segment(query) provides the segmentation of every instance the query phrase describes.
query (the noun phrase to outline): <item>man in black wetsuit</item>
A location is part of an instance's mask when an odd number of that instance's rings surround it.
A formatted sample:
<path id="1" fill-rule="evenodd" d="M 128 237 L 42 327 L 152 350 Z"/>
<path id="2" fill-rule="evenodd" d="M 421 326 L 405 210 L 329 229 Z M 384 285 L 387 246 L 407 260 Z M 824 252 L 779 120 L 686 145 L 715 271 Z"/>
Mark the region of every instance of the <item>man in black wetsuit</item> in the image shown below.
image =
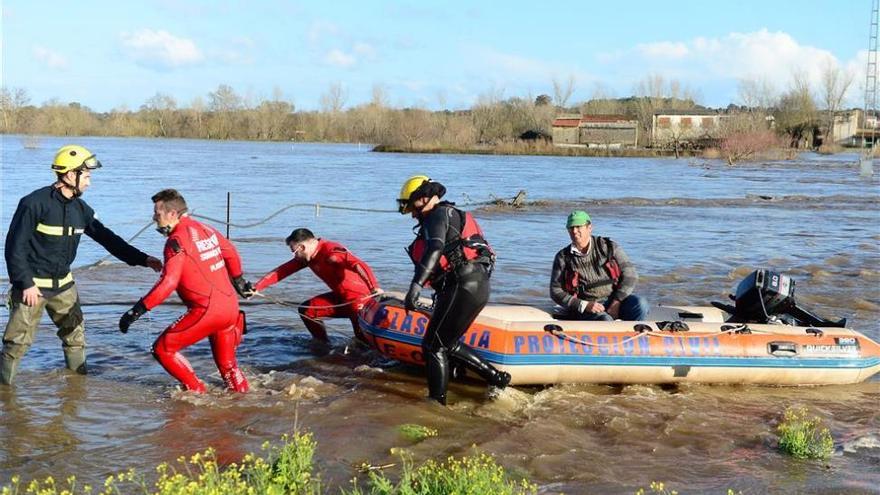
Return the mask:
<path id="1" fill-rule="evenodd" d="M 419 231 L 408 251 L 415 265 L 415 272 L 405 300 L 405 308 L 409 311 L 415 309 L 422 288 L 429 284 L 437 291 L 434 309 L 422 342 L 422 349 L 426 365 L 430 398 L 445 405 L 451 359 L 473 370 L 492 386 L 503 388 L 509 384 L 511 377 L 507 372 L 498 370 L 478 355 L 460 339 L 488 301 L 490 289 L 489 277 L 494 263 L 494 255 L 472 215 L 455 208 L 453 203 L 439 200 L 447 191 L 443 185 L 424 176 L 413 176 L 404 183 L 398 201 L 400 214 L 409 213 L 419 221 Z"/>

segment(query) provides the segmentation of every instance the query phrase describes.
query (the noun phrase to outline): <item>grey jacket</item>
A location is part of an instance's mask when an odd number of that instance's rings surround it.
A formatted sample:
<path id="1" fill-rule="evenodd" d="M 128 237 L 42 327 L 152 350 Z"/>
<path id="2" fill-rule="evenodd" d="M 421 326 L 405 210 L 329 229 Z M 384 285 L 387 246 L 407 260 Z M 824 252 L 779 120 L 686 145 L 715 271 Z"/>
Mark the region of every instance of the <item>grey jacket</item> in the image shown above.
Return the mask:
<path id="1" fill-rule="evenodd" d="M 581 300 L 605 302 L 609 299 L 615 299 L 621 301 L 631 295 L 638 281 L 638 277 L 635 266 L 620 245 L 609 239 L 614 255 L 622 272 L 619 281 L 619 286 L 616 291 L 612 289 L 613 282 L 603 266 L 608 259 L 607 250 L 597 248 L 599 236 L 591 236 L 590 248 L 586 254 L 580 255 L 572 253 L 572 246 L 569 244 L 557 253 L 554 260 L 550 283 L 550 295 L 553 301 L 562 306 L 576 311 Z M 573 264 L 577 271 L 582 294 L 571 293 L 566 290 L 566 268 L 569 264 Z"/>

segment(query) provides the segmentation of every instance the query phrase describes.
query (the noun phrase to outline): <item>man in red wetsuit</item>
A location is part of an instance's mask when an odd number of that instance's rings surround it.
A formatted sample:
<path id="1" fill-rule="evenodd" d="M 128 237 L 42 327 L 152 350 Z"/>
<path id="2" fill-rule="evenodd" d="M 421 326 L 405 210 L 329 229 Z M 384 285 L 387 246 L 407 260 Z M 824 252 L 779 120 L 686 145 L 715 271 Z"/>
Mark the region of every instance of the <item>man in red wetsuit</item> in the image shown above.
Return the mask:
<path id="1" fill-rule="evenodd" d="M 165 264 L 160 279 L 145 297 L 121 317 L 119 327 L 123 333 L 143 314 L 161 303 L 175 290 L 189 310 L 164 331 L 153 344 L 152 353 L 166 371 L 180 381 L 186 390 L 201 393 L 205 392 L 205 385 L 198 378 L 187 360 L 179 351 L 205 338 L 209 338 L 215 362 L 228 389 L 238 392 L 248 392 L 249 385 L 237 364 L 235 354 L 243 333 L 244 315 L 240 313 L 236 292 L 243 293 L 253 291 L 242 276 L 241 260 L 234 246 L 215 229 L 196 221 L 189 216 L 184 198 L 175 189 L 165 189 L 153 196 L 154 216 L 159 232 L 168 237 L 164 250 Z"/>
<path id="2" fill-rule="evenodd" d="M 323 239 L 316 238 L 310 230 L 303 228 L 297 228 L 284 240 L 293 254 L 293 259 L 281 265 L 261 278 L 253 287 L 256 292 L 271 286 L 302 269 L 308 266 L 323 281 L 330 287 L 331 291 L 311 298 L 300 306 L 299 312 L 305 325 L 314 338 L 324 342 L 329 342 L 323 318 L 350 318 L 356 338 L 364 340 L 359 326 L 357 312 L 366 303 L 370 296 L 381 291 L 371 268 L 364 262 L 339 243 Z"/>

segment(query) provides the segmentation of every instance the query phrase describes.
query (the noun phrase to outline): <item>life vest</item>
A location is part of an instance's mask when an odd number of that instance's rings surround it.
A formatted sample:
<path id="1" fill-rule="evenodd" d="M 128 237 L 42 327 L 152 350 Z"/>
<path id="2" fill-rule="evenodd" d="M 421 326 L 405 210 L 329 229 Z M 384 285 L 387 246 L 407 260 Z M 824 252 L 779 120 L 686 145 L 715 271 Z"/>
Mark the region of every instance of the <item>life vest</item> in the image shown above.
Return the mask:
<path id="1" fill-rule="evenodd" d="M 600 256 L 606 257 L 603 267 L 606 273 L 612 281 L 612 290 L 616 290 L 619 288 L 622 271 L 614 255 L 614 246 L 611 240 L 606 237 L 597 237 L 596 240 Z M 565 257 L 566 263 L 564 277 L 564 289 L 570 294 L 577 296 L 582 295 L 579 277 L 573 255 L 567 253 Z"/>
<path id="2" fill-rule="evenodd" d="M 471 213 L 455 209 L 460 216 L 462 228 L 458 229 L 460 233 L 459 238 L 451 242 L 447 242 L 443 249 L 439 262 L 440 267 L 443 272 L 450 272 L 465 263 L 473 262 L 494 265 L 495 257 L 494 251 L 485 239 L 484 234 Z M 420 234 L 415 239 L 406 250 L 414 263 L 419 264 L 427 248 L 427 242 Z"/>

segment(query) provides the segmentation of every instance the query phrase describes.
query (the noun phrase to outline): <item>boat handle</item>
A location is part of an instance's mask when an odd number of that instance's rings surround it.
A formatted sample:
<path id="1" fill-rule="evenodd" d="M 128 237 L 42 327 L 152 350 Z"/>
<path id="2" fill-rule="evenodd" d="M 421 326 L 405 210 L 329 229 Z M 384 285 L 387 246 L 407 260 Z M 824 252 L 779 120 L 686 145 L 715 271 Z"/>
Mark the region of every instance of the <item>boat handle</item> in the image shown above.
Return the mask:
<path id="1" fill-rule="evenodd" d="M 822 337 L 825 333 L 820 329 L 810 327 L 812 328 L 808 328 L 804 331 L 809 335 L 814 335 L 818 337 Z"/>
<path id="2" fill-rule="evenodd" d="M 552 333 L 557 332 L 561 332 L 563 331 L 562 327 L 556 324 L 549 324 L 544 326 L 544 331 L 547 332 Z"/>
<path id="3" fill-rule="evenodd" d="M 797 344 L 793 342 L 781 342 L 777 341 L 768 343 L 768 350 L 769 354 L 779 357 L 789 357 L 796 356 L 798 352 L 797 349 Z"/>
<path id="4" fill-rule="evenodd" d="M 752 332 L 750 328 L 745 324 L 735 326 L 733 325 L 722 325 L 719 329 L 723 332 L 727 332 L 733 330 L 733 334 L 751 334 Z"/>
<path id="5" fill-rule="evenodd" d="M 642 333 L 651 332 L 652 328 L 648 325 L 641 323 L 640 323 L 633 326 L 633 330 L 638 333 Z"/>

